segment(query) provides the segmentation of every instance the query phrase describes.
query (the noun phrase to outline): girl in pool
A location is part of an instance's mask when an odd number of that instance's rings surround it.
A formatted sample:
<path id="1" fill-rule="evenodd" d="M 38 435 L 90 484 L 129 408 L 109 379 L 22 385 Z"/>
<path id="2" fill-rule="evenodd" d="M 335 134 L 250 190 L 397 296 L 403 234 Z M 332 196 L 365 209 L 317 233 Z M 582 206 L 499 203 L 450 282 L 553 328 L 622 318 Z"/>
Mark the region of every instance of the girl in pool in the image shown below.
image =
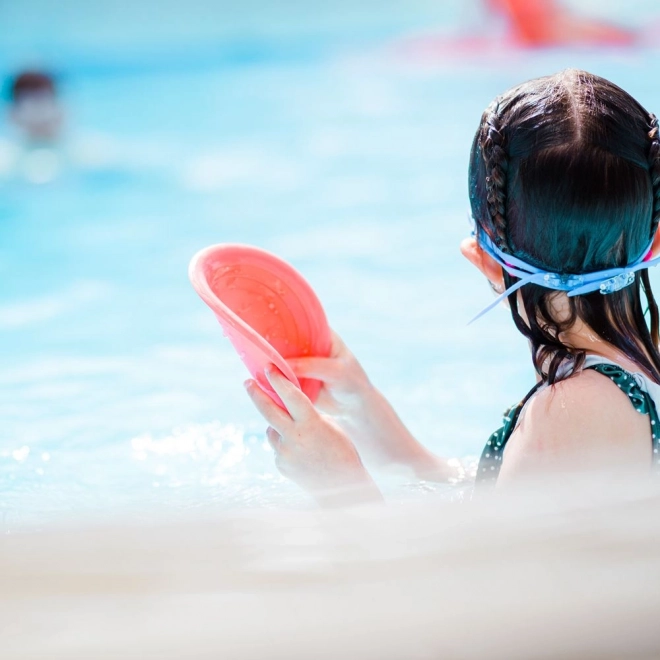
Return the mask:
<path id="1" fill-rule="evenodd" d="M 505 485 L 524 477 L 575 470 L 619 469 L 641 474 L 660 467 L 658 406 L 660 399 L 659 313 L 646 269 L 660 261 L 660 148 L 658 120 L 622 89 L 590 73 L 572 70 L 521 84 L 497 98 L 484 112 L 472 146 L 468 185 L 475 232 L 460 245 L 463 256 L 485 276 L 501 302 L 508 304 L 515 327 L 528 339 L 538 382 L 520 403 L 505 413 L 504 426 L 489 437 L 477 470 L 477 480 Z M 330 505 L 348 498 L 375 499 L 381 495 L 362 463 L 358 451 L 376 451 L 385 462 L 409 466 L 422 479 L 451 480 L 457 469 L 415 440 L 340 339 L 336 336 L 330 358 L 302 358 L 290 361 L 297 376 L 318 379 L 324 384 L 316 407 L 273 367 L 267 376 L 289 411 L 281 410 L 252 380 L 245 383 L 250 397 L 270 425 L 267 434 L 281 472 Z"/>

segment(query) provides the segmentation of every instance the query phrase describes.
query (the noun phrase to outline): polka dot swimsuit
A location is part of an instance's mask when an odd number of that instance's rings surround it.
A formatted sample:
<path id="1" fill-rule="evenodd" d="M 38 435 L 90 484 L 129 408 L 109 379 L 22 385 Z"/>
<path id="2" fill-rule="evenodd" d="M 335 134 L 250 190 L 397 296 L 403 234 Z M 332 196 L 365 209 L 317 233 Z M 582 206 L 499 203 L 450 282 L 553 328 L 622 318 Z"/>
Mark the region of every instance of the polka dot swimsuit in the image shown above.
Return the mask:
<path id="1" fill-rule="evenodd" d="M 657 385 L 652 384 L 643 386 L 645 378 L 639 374 L 631 374 L 615 363 L 603 362 L 589 365 L 589 357 L 585 369 L 592 369 L 611 379 L 629 398 L 632 405 L 638 412 L 649 416 L 650 421 L 652 448 L 652 469 L 656 474 L 660 474 L 660 420 L 652 394 L 647 391 L 651 387 L 660 389 Z M 542 385 L 538 383 L 519 404 L 513 406 L 505 412 L 503 419 L 503 426 L 490 436 L 479 462 L 476 479 L 477 483 L 493 483 L 497 480 L 505 447 L 516 426 L 521 413 L 526 404 Z"/>

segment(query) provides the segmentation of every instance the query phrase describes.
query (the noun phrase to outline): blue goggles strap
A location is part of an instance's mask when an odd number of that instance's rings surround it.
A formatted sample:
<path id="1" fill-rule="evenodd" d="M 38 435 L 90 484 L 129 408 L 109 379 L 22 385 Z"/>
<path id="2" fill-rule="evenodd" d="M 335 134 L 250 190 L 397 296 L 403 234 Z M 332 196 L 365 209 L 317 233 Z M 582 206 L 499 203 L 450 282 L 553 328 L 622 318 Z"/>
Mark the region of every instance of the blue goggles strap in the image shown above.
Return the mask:
<path id="1" fill-rule="evenodd" d="M 481 232 L 478 240 L 481 248 L 495 260 L 505 271 L 519 279 L 469 322 L 472 323 L 492 309 L 509 296 L 525 285 L 532 283 L 550 289 L 567 292 L 569 297 L 586 294 L 599 290 L 601 294 L 606 295 L 624 288 L 635 282 L 635 272 L 660 264 L 660 256 L 649 260 L 645 260 L 651 249 L 653 242 L 652 240 L 637 260 L 628 266 L 581 274 L 572 274 L 564 275 L 543 270 L 501 251 L 485 233 Z"/>

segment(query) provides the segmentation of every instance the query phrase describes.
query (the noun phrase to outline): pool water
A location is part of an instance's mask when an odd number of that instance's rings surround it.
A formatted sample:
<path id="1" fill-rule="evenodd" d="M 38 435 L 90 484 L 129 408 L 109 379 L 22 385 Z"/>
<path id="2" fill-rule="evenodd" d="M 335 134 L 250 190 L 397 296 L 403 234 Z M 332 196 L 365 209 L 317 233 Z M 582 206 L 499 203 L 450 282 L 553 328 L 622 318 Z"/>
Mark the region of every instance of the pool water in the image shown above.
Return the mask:
<path id="1" fill-rule="evenodd" d="M 240 386 L 247 374 L 211 313 L 197 297 L 187 279 L 187 263 L 197 250 L 216 242 L 247 242 L 272 251 L 294 264 L 314 286 L 332 324 L 418 437 L 439 453 L 470 462 L 499 421 L 502 410 L 523 395 L 534 381 L 525 342 L 512 327 L 507 311 L 500 308 L 469 327 L 467 323 L 492 297 L 487 284 L 460 256 L 457 244 L 468 233 L 466 179 L 468 151 L 482 110 L 497 93 L 522 80 L 570 66 L 589 69 L 622 85 L 650 109 L 660 112 L 660 88 L 654 82 L 660 54 L 653 51 L 514 51 L 420 59 L 403 55 L 393 44 L 399 36 L 434 25 L 446 32 L 461 13 L 453 2 L 440 7 L 421 2 L 406 8 L 393 2 L 370 23 L 373 9 L 356 12 L 340 3 L 345 19 L 271 23 L 268 14 L 240 15 L 235 33 L 215 34 L 201 15 L 185 23 L 189 32 L 168 51 L 174 18 L 138 48 L 139 35 L 128 27 L 129 48 L 121 50 L 110 27 L 94 23 L 100 37 L 95 45 L 90 24 L 85 37 L 66 41 L 75 31 L 63 18 L 57 18 L 63 50 L 40 23 L 40 56 L 54 57 L 63 75 L 63 93 L 69 112 L 69 131 L 59 159 L 59 177 L 39 186 L 14 175 L 0 182 L 0 502 L 4 531 L 72 516 L 110 515 L 129 510 L 137 515 L 205 507 L 309 505 L 305 495 L 277 474 L 264 435 L 265 427 Z M 36 2 L 7 11 L 16 29 L 2 47 L 5 60 L 16 64 L 34 50 L 25 17 Z M 414 484 L 408 477 L 373 473 L 392 500 L 431 490 L 446 498 L 460 497 L 461 488 Z M 230 46 L 204 49 L 216 39 Z"/>

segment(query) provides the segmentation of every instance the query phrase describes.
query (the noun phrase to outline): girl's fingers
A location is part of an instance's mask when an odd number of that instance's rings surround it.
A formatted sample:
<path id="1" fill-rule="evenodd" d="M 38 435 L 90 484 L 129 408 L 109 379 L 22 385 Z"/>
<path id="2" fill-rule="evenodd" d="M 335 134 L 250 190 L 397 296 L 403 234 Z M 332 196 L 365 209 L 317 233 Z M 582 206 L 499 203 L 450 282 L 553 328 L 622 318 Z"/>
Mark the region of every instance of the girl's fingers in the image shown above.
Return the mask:
<path id="1" fill-rule="evenodd" d="M 295 421 L 303 421 L 315 412 L 313 405 L 307 396 L 295 385 L 288 380 L 274 365 L 270 365 L 265 371 L 267 379 L 286 407 L 291 418 Z M 273 425 L 276 429 L 278 428 L 274 423 Z"/>
<path id="2" fill-rule="evenodd" d="M 327 358 L 310 357 L 306 358 L 294 358 L 287 360 L 287 363 L 298 378 L 311 378 L 319 380 L 326 383 L 333 383 L 337 377 L 337 364 L 335 358 Z"/>
<path id="3" fill-rule="evenodd" d="M 276 452 L 280 451 L 282 443 L 282 437 L 273 427 L 269 426 L 266 431 L 266 436 L 268 441 L 271 446 Z"/>
<path id="4" fill-rule="evenodd" d="M 343 341 L 339 335 L 335 331 L 331 329 L 331 343 L 332 341 L 331 350 L 331 354 L 333 358 L 345 352 L 346 351 L 346 347 Z"/>
<path id="5" fill-rule="evenodd" d="M 348 350 L 339 336 L 335 332 L 331 330 L 331 357 L 306 357 L 292 358 L 286 361 L 297 376 L 303 378 L 313 378 L 331 384 L 336 383 L 341 376 L 344 369 L 341 358 L 347 354 Z"/>
<path id="6" fill-rule="evenodd" d="M 282 442 L 282 437 L 273 427 L 268 427 L 266 431 L 267 440 L 275 452 L 274 460 L 276 468 L 285 477 L 290 478 L 290 472 L 283 450 L 287 447 Z"/>
<path id="7" fill-rule="evenodd" d="M 292 422 L 291 416 L 271 399 L 260 387 L 255 380 L 249 379 L 244 384 L 247 392 L 258 411 L 271 426 L 280 433 L 283 433 L 285 429 L 289 427 Z"/>

